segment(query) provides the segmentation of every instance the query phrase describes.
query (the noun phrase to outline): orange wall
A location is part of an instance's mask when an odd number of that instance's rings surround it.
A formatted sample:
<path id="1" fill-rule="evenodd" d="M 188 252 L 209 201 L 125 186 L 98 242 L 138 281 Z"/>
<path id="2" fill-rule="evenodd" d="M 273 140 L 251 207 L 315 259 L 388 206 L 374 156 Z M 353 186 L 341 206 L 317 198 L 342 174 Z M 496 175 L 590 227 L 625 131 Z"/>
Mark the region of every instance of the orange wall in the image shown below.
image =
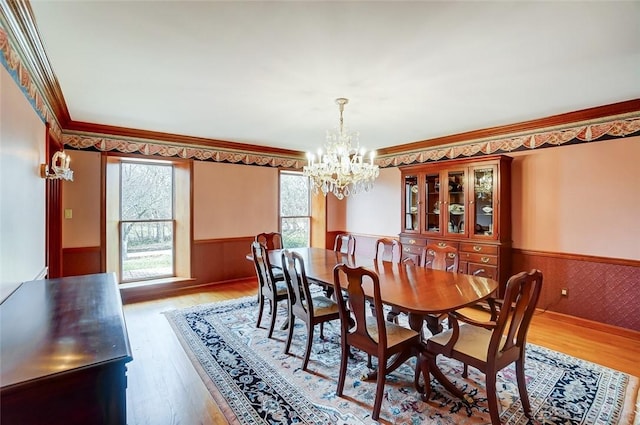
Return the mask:
<path id="1" fill-rule="evenodd" d="M 0 195 L 1 202 L 0 225 L 0 301 L 7 297 L 21 282 L 33 280 L 45 269 L 45 182 L 39 175 L 39 165 L 45 162 L 45 125 L 25 97 L 4 67 L 0 66 Z"/>
<path id="2" fill-rule="evenodd" d="M 513 248 L 640 260 L 640 212 L 640 137 L 582 144 L 513 154 L 512 216 Z"/>
<path id="3" fill-rule="evenodd" d="M 279 213 L 278 209 L 279 177 L 276 168 L 194 161 L 194 240 L 201 240 L 232 237 L 253 236 L 262 232 L 278 231 Z"/>
<path id="4" fill-rule="evenodd" d="M 101 165 L 101 156 L 100 152 L 82 151 L 74 151 L 68 150 L 67 152 L 71 159 L 70 165 L 74 173 L 74 181 L 64 181 L 62 191 L 63 197 L 62 204 L 64 209 L 71 209 L 72 218 L 63 218 L 63 248 L 82 247 L 95 247 L 100 246 L 100 224 L 101 196 L 100 187 Z"/>

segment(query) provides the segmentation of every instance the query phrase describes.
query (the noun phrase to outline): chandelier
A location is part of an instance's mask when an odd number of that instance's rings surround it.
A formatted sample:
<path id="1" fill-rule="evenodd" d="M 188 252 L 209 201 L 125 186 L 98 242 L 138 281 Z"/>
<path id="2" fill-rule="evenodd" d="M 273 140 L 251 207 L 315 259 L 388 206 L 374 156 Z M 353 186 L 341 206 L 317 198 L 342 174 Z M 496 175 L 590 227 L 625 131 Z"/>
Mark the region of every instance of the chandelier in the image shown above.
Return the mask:
<path id="1" fill-rule="evenodd" d="M 374 164 L 374 151 L 370 152 L 368 162 L 364 159 L 366 150 L 359 147 L 358 132 L 349 132 L 343 122 L 344 105 L 348 104 L 348 98 L 338 98 L 335 103 L 339 106 L 340 116 L 338 129 L 327 131 L 325 151 L 319 150 L 317 159 L 312 153 L 307 153 L 308 165 L 303 167 L 303 175 L 310 178 L 315 193 L 321 191 L 325 196 L 329 193 L 333 193 L 338 199 L 342 199 L 346 196 L 355 195 L 361 192 L 368 192 L 373 186 L 374 180 L 379 176 L 379 167 Z"/>

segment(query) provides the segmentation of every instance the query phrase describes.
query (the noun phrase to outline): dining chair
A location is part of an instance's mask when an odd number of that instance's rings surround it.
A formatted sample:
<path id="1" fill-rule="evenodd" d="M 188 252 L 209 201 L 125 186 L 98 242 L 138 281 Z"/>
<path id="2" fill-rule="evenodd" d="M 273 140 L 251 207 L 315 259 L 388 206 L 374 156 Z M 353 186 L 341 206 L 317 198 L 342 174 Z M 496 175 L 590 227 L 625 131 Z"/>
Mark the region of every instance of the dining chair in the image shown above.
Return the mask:
<path id="1" fill-rule="evenodd" d="M 260 327 L 260 325 L 263 313 L 265 300 L 269 301 L 271 318 L 270 323 L 268 337 L 271 338 L 274 330 L 277 310 L 277 303 L 288 299 L 287 287 L 283 277 L 279 278 L 274 277 L 274 273 L 270 263 L 267 248 L 259 242 L 255 241 L 252 244 L 252 254 L 253 258 L 259 285 L 258 297 L 259 309 L 256 327 Z"/>
<path id="2" fill-rule="evenodd" d="M 496 377 L 498 372 L 514 362 L 520 398 L 525 415 L 531 419 L 531 411 L 525 379 L 525 358 L 526 336 L 541 290 L 543 278 L 542 272 L 534 269 L 529 272 L 521 272 L 511 277 L 506 284 L 505 296 L 500 302 L 499 309 L 492 309 L 492 317 L 486 322 L 475 320 L 455 311 L 449 313 L 451 328 L 428 339 L 420 361 L 428 364 L 420 366 L 422 373 L 430 372 L 452 393 L 463 399 L 469 398 L 447 379 L 437 366 L 436 357 L 441 355 L 461 361 L 476 368 L 485 374 L 487 401 L 492 424 L 496 425 L 500 424 L 496 387 Z M 427 373 L 425 377 L 425 392 L 423 398 L 426 402 L 430 397 L 431 390 Z"/>
<path id="3" fill-rule="evenodd" d="M 321 294 L 315 295 L 311 294 L 305 270 L 303 257 L 298 253 L 285 250 L 282 254 L 282 265 L 287 286 L 289 307 L 288 312 L 288 334 L 285 349 L 285 354 L 289 354 L 294 329 L 295 319 L 299 318 L 305 323 L 307 330 L 307 340 L 302 369 L 306 371 L 309 360 L 313 339 L 315 325 L 320 324 L 320 337 L 324 338 L 323 329 L 324 323 L 339 319 L 338 306 L 336 302 Z"/>
<path id="4" fill-rule="evenodd" d="M 338 234 L 335 239 L 334 246 L 334 251 L 349 255 L 355 255 L 355 247 L 356 241 L 354 236 L 350 234 Z"/>
<path id="5" fill-rule="evenodd" d="M 437 270 L 454 272 L 458 272 L 459 268 L 459 253 L 456 247 L 448 245 L 443 246 L 437 243 L 430 243 L 425 246 L 422 251 L 420 261 L 421 266 Z M 434 333 L 442 332 L 442 327 L 441 322 L 447 317 L 446 313 L 438 315 L 429 315 L 434 319 L 431 326 L 435 328 Z M 466 376 L 466 367 L 463 376 Z"/>
<path id="6" fill-rule="evenodd" d="M 284 248 L 283 246 L 282 237 L 281 233 L 275 232 L 268 233 L 261 233 L 255 236 L 255 241 L 259 242 L 263 245 L 270 250 L 276 249 L 280 249 Z"/>
<path id="7" fill-rule="evenodd" d="M 386 238 L 381 238 L 376 241 L 375 248 L 375 252 L 374 261 L 384 261 L 389 262 L 400 263 L 402 258 L 402 245 L 398 240 Z"/>
<path id="8" fill-rule="evenodd" d="M 335 291 L 339 312 L 341 327 L 341 361 L 336 395 L 342 396 L 344 387 L 350 348 L 353 347 L 378 358 L 375 402 L 373 408 L 372 419 L 378 420 L 383 397 L 388 367 L 387 361 L 396 354 L 410 357 L 419 355 L 420 334 L 410 329 L 385 321 L 382 312 L 382 305 L 379 280 L 376 273 L 362 267 L 352 268 L 345 264 L 340 264 L 334 267 L 333 275 Z M 376 311 L 375 316 L 367 315 L 367 301 L 368 297 L 365 293 L 363 285 L 369 285 L 373 293 L 373 307 Z M 428 370 L 423 370 L 423 374 L 428 377 Z M 420 366 L 427 363 L 419 361 Z"/>
<path id="9" fill-rule="evenodd" d="M 456 247 L 448 245 L 443 246 L 437 243 L 430 243 L 425 246 L 422 251 L 420 261 L 421 266 L 438 270 L 458 272 L 459 268 L 459 253 Z"/>

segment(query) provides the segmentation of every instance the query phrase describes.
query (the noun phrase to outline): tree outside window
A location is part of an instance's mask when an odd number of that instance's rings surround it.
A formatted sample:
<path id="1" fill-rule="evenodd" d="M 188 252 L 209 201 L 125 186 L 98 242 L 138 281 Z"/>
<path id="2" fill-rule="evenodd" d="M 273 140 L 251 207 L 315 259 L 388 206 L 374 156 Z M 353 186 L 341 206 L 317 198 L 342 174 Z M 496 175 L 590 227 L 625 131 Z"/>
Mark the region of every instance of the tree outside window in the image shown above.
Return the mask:
<path id="1" fill-rule="evenodd" d="M 310 245 L 310 202 L 309 179 L 305 177 L 299 172 L 281 171 L 280 176 L 280 224 L 284 247 L 288 248 L 307 247 Z"/>
<path id="2" fill-rule="evenodd" d="M 173 215 L 173 164 L 130 162 L 122 161 L 121 166 L 120 236 L 121 272 L 122 282 L 174 276 L 174 237 L 175 221 Z"/>

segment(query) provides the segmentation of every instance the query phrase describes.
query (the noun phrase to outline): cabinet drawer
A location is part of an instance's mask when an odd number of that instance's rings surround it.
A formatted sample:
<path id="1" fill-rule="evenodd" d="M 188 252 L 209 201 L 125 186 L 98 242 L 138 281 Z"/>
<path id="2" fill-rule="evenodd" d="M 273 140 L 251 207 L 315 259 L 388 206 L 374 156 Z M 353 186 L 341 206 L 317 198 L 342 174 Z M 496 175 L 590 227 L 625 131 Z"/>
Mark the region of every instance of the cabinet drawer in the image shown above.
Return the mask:
<path id="1" fill-rule="evenodd" d="M 413 245 L 407 245 L 403 244 L 402 246 L 402 250 L 404 254 L 411 254 L 418 255 L 418 256 L 422 254 L 423 246 Z"/>
<path id="2" fill-rule="evenodd" d="M 422 248 L 422 247 L 426 245 L 427 241 L 427 240 L 423 238 L 418 238 L 408 237 L 404 236 L 406 237 L 400 237 L 400 241 L 403 247 L 403 249 L 406 247 L 418 247 L 418 253 Z"/>
<path id="3" fill-rule="evenodd" d="M 462 253 L 460 257 L 469 263 L 475 263 L 483 265 L 483 264 L 496 266 L 498 262 L 498 257 L 493 255 L 488 255 L 473 253 Z"/>
<path id="4" fill-rule="evenodd" d="M 498 271 L 496 266 L 476 264 L 469 263 L 467 270 L 468 274 L 481 277 L 484 277 L 496 280 Z"/>
<path id="5" fill-rule="evenodd" d="M 492 255 L 498 255 L 498 245 L 491 245 L 474 243 L 462 242 L 460 245 L 460 251 L 465 252 L 474 253 L 478 253 Z"/>
<path id="6" fill-rule="evenodd" d="M 460 244 L 458 242 L 443 240 L 438 240 L 430 239 L 429 241 L 428 239 L 428 244 L 433 244 L 437 245 L 441 247 L 448 247 L 446 246 L 453 247 L 457 249 L 458 249 Z"/>

